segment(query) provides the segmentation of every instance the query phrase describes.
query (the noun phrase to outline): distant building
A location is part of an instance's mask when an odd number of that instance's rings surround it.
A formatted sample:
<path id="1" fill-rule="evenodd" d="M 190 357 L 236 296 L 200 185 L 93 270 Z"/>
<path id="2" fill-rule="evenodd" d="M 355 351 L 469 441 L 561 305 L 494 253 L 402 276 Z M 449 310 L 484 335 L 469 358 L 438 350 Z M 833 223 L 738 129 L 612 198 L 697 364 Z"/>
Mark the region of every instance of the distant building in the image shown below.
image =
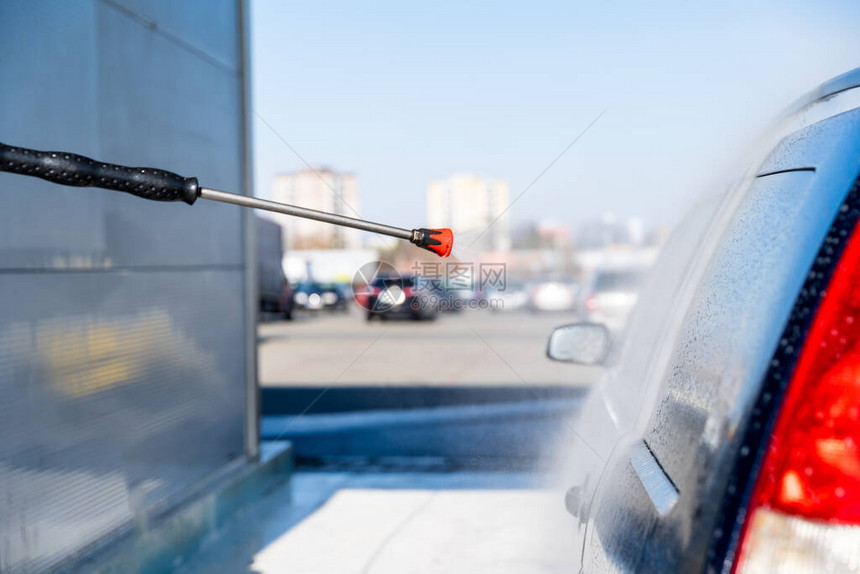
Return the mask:
<path id="1" fill-rule="evenodd" d="M 571 249 L 571 228 L 564 224 L 549 220 L 543 220 L 537 223 L 529 223 L 522 225 L 512 233 L 512 245 L 514 249 L 553 249 L 560 250 Z"/>
<path id="2" fill-rule="evenodd" d="M 611 213 L 606 213 L 601 218 L 582 223 L 578 228 L 576 236 L 576 247 L 585 249 L 605 247 L 615 245 L 641 246 L 645 243 L 646 235 L 644 223 L 640 218 L 632 217 L 625 219 L 620 219 Z"/>
<path id="3" fill-rule="evenodd" d="M 450 227 L 461 237 L 465 247 L 474 242 L 473 248 L 482 251 L 509 251 L 511 243 L 507 210 L 509 206 L 509 191 L 507 183 L 503 181 L 485 179 L 474 175 L 464 174 L 457 174 L 447 179 L 430 183 L 428 187 L 427 200 L 427 223 L 429 227 Z"/>
<path id="4" fill-rule="evenodd" d="M 308 208 L 353 217 L 359 217 L 359 203 L 357 181 L 355 175 L 336 172 L 323 168 L 314 170 L 308 169 L 276 176 L 273 186 L 273 200 Z M 276 220 L 281 224 L 284 230 L 283 237 L 285 249 L 355 249 L 360 247 L 360 231 L 353 229 L 285 215 L 275 215 Z"/>

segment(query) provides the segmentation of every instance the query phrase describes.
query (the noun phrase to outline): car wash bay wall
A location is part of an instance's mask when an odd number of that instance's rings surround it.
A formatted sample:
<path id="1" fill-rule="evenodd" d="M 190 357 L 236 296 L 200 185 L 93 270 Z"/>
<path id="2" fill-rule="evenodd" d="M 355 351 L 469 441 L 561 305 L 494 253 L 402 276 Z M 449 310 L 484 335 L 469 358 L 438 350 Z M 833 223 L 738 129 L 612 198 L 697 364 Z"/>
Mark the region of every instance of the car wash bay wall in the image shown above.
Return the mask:
<path id="1" fill-rule="evenodd" d="M 229 462 L 242 457 L 248 361 L 244 213 L 235 207 L 202 201 L 194 205 L 148 202 L 119 192 L 58 186 L 33 178 L 0 173 L 0 572 L 42 572 L 81 555 L 129 530 L 144 509 L 168 505 Z M 157 167 L 196 177 L 210 187 L 239 191 L 244 187 L 242 36 L 239 9 L 235 0 L 176 2 L 154 0 L 46 1 L 0 3 L 0 142 L 38 149 L 69 151 L 120 164 Z"/>

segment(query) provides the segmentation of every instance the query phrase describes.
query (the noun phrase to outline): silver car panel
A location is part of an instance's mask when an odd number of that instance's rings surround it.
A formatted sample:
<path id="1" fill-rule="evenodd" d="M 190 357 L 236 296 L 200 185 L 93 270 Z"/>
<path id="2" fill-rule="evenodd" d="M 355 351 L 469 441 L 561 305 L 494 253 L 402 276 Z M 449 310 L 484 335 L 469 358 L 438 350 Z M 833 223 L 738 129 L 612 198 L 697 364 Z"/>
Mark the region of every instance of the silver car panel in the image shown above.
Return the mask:
<path id="1" fill-rule="evenodd" d="M 790 135 L 777 146 L 758 172 L 773 174 L 742 182 L 734 191 L 701 203 L 665 251 L 633 317 L 617 365 L 590 396 L 578 426 L 582 439 L 572 450 L 582 463 L 571 475 L 572 482 L 585 487 L 581 520 L 587 522 L 587 531 L 578 526 L 584 571 L 701 571 L 729 472 L 738 451 L 738 437 L 800 288 L 835 215 L 860 169 L 860 110 L 843 113 Z M 678 491 L 678 500 L 667 510 L 662 498 L 654 494 L 653 474 L 642 474 L 643 444 Z M 694 239 L 697 226 L 703 235 L 700 244 Z"/>

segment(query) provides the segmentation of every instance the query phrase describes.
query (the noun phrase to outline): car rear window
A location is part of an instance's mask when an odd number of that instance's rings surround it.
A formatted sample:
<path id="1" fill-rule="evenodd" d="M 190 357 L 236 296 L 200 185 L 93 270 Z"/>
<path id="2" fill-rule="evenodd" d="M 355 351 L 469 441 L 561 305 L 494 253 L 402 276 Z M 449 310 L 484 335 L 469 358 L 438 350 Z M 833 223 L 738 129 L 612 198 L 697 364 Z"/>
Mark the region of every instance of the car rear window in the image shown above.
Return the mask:
<path id="1" fill-rule="evenodd" d="M 609 272 L 601 273 L 597 278 L 595 282 L 594 291 L 600 291 L 634 290 L 639 287 L 645 274 L 640 271 L 626 271 L 624 272 Z"/>

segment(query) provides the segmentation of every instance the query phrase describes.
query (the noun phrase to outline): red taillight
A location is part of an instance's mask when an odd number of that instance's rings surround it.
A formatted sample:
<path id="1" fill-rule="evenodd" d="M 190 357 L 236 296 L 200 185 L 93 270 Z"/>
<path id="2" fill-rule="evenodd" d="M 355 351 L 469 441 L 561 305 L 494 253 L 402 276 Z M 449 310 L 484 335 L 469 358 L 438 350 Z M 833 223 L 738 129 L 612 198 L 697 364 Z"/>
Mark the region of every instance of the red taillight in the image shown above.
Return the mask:
<path id="1" fill-rule="evenodd" d="M 408 298 L 413 296 L 413 288 L 409 286 L 404 286 L 403 288 L 403 292 L 404 296 Z"/>
<path id="2" fill-rule="evenodd" d="M 860 525 L 860 395 L 860 256 L 860 234 L 854 234 L 846 247 L 813 323 L 790 384 L 765 461 L 755 502 L 784 512 L 800 514 L 808 518 Z"/>
<path id="3" fill-rule="evenodd" d="M 838 558 L 841 549 L 854 547 L 853 555 L 845 558 L 854 564 L 860 564 L 860 232 L 855 232 L 847 244 L 816 313 L 787 390 L 753 495 L 742 539 L 740 559 L 735 565 L 738 572 L 776 571 L 785 559 L 798 572 L 822 570 L 820 561 Z"/>
<path id="4" fill-rule="evenodd" d="M 598 309 L 598 304 L 595 296 L 593 294 L 588 296 L 585 300 L 584 305 L 586 310 L 590 312 L 596 312 Z"/>

